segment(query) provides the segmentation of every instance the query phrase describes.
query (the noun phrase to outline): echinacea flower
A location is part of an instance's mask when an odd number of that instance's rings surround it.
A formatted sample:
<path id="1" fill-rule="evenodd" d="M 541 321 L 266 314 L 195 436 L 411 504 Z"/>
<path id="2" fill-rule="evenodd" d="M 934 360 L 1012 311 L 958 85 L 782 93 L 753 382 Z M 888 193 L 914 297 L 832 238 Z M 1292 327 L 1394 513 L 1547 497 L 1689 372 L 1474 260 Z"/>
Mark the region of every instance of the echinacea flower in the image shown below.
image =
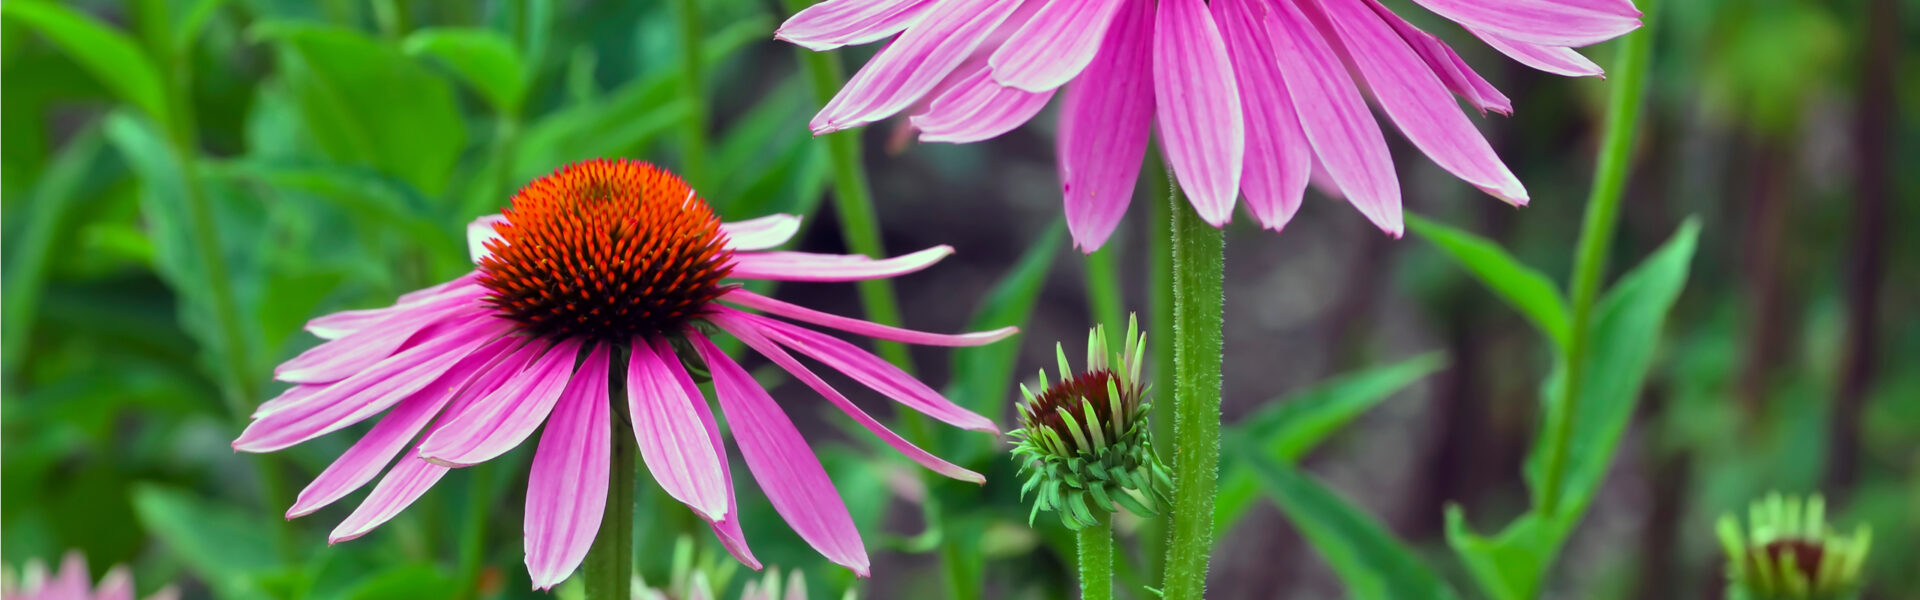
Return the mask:
<path id="1" fill-rule="evenodd" d="M 1199 215 L 1214 226 L 1227 224 L 1239 195 L 1263 227 L 1280 230 L 1295 214 L 1310 176 L 1318 169 L 1373 223 L 1397 237 L 1403 230 L 1399 186 L 1386 142 L 1363 96 L 1363 88 L 1415 146 L 1455 176 L 1511 204 L 1527 203 L 1527 192 L 1456 103 L 1455 94 L 1478 110 L 1511 114 L 1512 104 L 1437 37 L 1417 29 L 1376 0 L 827 0 L 792 16 L 775 35 L 809 49 L 824 50 L 893 38 L 810 122 L 814 133 L 832 132 L 875 121 L 916 106 L 926 107 L 910 117 L 927 141 L 970 142 L 996 137 L 1032 119 L 1064 85 L 1058 140 L 1058 166 L 1070 229 L 1079 247 L 1092 252 L 1111 235 L 1130 199 L 1151 131 L 1157 129 L 1165 159 Z M 1571 49 L 1615 38 L 1639 27 L 1639 13 L 1629 0 L 1414 0 L 1509 56 L 1536 69 L 1568 76 L 1599 76 L 1602 70 Z"/>
<path id="2" fill-rule="evenodd" d="M 1722 516 L 1716 530 L 1727 556 L 1727 597 L 1733 600 L 1843 600 L 1857 597 L 1862 585 L 1861 572 L 1871 544 L 1871 529 L 1861 524 L 1851 536 L 1840 534 L 1825 522 L 1825 500 L 1818 494 L 1805 499 L 1774 493 L 1751 503 L 1747 528 L 1743 531 L 1737 518 L 1730 514 Z"/>
<path id="3" fill-rule="evenodd" d="M 785 214 L 726 224 L 686 184 L 670 173 L 640 162 L 597 160 L 569 165 L 524 187 L 500 216 L 481 218 L 468 228 L 476 269 L 452 281 L 404 295 L 392 307 L 335 313 L 311 321 L 306 329 L 328 341 L 277 367 L 276 378 L 296 385 L 259 408 L 233 447 L 248 452 L 275 452 L 387 412 L 368 432 L 302 491 L 286 516 L 310 514 L 359 488 L 393 463 L 380 483 L 329 538 L 333 543 L 361 536 L 408 506 L 452 468 L 484 463 L 520 445 L 544 423 L 528 479 L 524 526 L 526 563 L 535 586 L 544 590 L 563 580 L 581 563 L 595 536 L 607 498 L 613 418 L 630 421 L 643 463 L 666 492 L 709 521 L 722 544 L 744 565 L 760 568 L 743 537 L 720 431 L 685 362 L 705 366 L 744 460 L 775 509 L 803 539 L 832 561 L 867 576 L 869 561 L 854 523 L 822 466 L 779 404 L 710 339 L 715 331 L 729 333 L 792 374 L 911 460 L 946 476 L 978 483 L 983 478 L 913 446 L 850 402 L 788 353 L 810 357 L 918 412 L 963 429 L 994 431 L 994 423 L 945 399 L 930 387 L 855 345 L 774 316 L 880 339 L 941 346 L 981 345 L 1013 334 L 1014 328 L 958 335 L 922 333 L 819 312 L 750 292 L 729 281 L 746 279 L 833 282 L 895 277 L 924 269 L 952 252 L 944 246 L 890 259 L 769 250 L 795 235 L 799 218 Z"/>
<path id="4" fill-rule="evenodd" d="M 0 599 L 9 600 L 134 600 L 135 591 L 131 575 L 124 566 L 113 566 L 102 578 L 96 586 L 91 583 L 86 559 L 79 551 L 70 551 L 64 556 L 58 573 L 50 573 L 46 565 L 37 559 L 29 560 L 23 567 L 20 577 L 16 580 L 8 570 L 0 580 Z M 176 600 L 180 594 L 169 586 L 149 596 L 146 600 Z"/>

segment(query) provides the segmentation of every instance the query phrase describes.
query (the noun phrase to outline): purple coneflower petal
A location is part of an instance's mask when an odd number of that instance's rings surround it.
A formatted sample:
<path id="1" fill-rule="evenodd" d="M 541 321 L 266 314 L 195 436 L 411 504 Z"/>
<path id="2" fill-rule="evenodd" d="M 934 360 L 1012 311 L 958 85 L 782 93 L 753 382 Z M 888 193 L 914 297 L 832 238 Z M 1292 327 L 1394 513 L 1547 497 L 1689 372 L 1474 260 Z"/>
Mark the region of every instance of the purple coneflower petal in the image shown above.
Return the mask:
<path id="1" fill-rule="evenodd" d="M 1264 19 L 1265 6 L 1257 0 L 1213 0 L 1210 7 L 1226 43 L 1243 100 L 1247 132 L 1246 153 L 1241 185 L 1250 210 L 1263 227 L 1278 231 L 1290 220 L 1300 207 L 1312 164 L 1310 145 L 1300 127 L 1298 115 L 1287 92 Z"/>
<path id="2" fill-rule="evenodd" d="M 458 467 L 469 466 L 490 460 L 519 445 L 546 419 L 572 376 L 582 343 L 576 339 L 568 339 L 554 344 L 528 368 L 517 374 L 498 389 L 450 416 L 449 420 L 424 439 L 420 446 L 419 455 L 426 460 L 445 466 Z"/>
<path id="3" fill-rule="evenodd" d="M 362 371 L 402 349 L 415 334 L 460 312 L 473 312 L 478 294 L 472 299 L 455 295 L 442 297 L 397 311 L 366 327 L 339 339 L 320 344 L 275 367 L 275 379 L 292 383 L 315 384 L 339 381 Z"/>
<path id="4" fill-rule="evenodd" d="M 738 318 L 751 322 L 764 334 L 783 345 L 817 360 L 880 393 L 913 409 L 950 425 L 976 431 L 999 432 L 997 426 L 989 419 L 953 403 L 916 378 L 885 361 L 845 341 L 800 327 L 769 318 L 742 313 Z"/>
<path id="5" fill-rule="evenodd" d="M 329 384 L 317 384 L 313 385 L 299 384 L 289 388 L 278 395 L 274 398 L 260 404 L 250 416 L 250 419 L 257 419 L 287 407 L 305 403 L 309 399 L 328 387 Z"/>
<path id="6" fill-rule="evenodd" d="M 757 280 L 835 282 L 890 278 L 912 273 L 929 267 L 953 253 L 951 246 L 940 245 L 917 252 L 885 259 L 875 259 L 858 255 L 839 255 L 781 251 L 735 254 L 730 278 Z"/>
<path id="7" fill-rule="evenodd" d="M 1043 2 L 1041 8 L 994 52 L 989 59 L 993 79 L 1002 85 L 1030 92 L 1041 92 L 1055 89 L 1073 79 L 1085 69 L 1100 49 L 1100 43 L 1120 6 L 1127 0 L 1075 0 Z"/>
<path id="8" fill-rule="evenodd" d="M 727 519 L 729 506 L 721 464 L 722 460 L 691 406 L 692 402 L 665 362 L 680 360 L 665 339 L 657 341 L 658 353 L 645 339 L 635 338 L 631 346 L 632 354 L 628 367 L 627 390 L 628 406 L 642 458 L 648 470 L 667 493 L 711 522 Z"/>
<path id="9" fill-rule="evenodd" d="M 1241 99 L 1223 38 L 1202 0 L 1160 0 L 1155 20 L 1153 71 L 1157 123 L 1168 165 L 1201 218 L 1216 228 L 1227 224 L 1238 194 L 1245 149 L 1246 130 Z"/>
<path id="10" fill-rule="evenodd" d="M 994 82 L 988 69 L 983 67 L 964 78 L 957 84 L 935 98 L 926 111 L 912 116 L 909 122 L 921 131 L 919 139 L 925 142 L 971 143 L 996 137 L 1024 124 L 1040 112 L 1055 94 L 1051 89 L 1036 93 L 1005 86 Z"/>
<path id="11" fill-rule="evenodd" d="M 1266 20 L 1287 88 L 1301 119 L 1302 129 L 1311 143 L 1320 164 L 1346 197 L 1372 222 L 1397 238 L 1403 231 L 1399 185 L 1383 135 L 1339 57 L 1294 2 L 1274 2 Z"/>
<path id="12" fill-rule="evenodd" d="M 40 591 L 40 597 L 49 600 L 84 599 L 88 597 L 91 591 L 90 576 L 84 555 L 76 550 L 65 553 L 59 569 L 52 579 Z"/>
<path id="13" fill-rule="evenodd" d="M 403 457 L 382 479 L 349 517 L 337 526 L 329 535 L 329 543 L 338 543 L 358 538 L 391 519 L 415 501 L 443 477 L 451 469 L 430 463 L 413 454 Z"/>
<path id="14" fill-rule="evenodd" d="M 525 562 L 535 589 L 547 590 L 567 578 L 581 563 L 594 540 L 608 498 L 611 427 L 608 405 L 609 344 L 596 343 L 566 388 L 545 427 L 529 471 L 525 511 Z"/>
<path id="15" fill-rule="evenodd" d="M 1515 41 L 1490 33 L 1469 28 L 1470 32 L 1494 49 L 1523 64 L 1538 70 L 1554 74 L 1571 77 L 1604 76 L 1604 70 L 1598 65 L 1571 48 L 1539 45 Z"/>
<path id="16" fill-rule="evenodd" d="M 1088 254 L 1101 247 L 1114 231 L 1129 205 L 1150 137 L 1154 110 L 1154 91 L 1151 51 L 1154 39 L 1152 0 L 1125 0 L 1121 10 L 1115 15 L 1095 57 L 1067 91 L 1061 110 L 1058 143 L 1058 165 L 1068 227 L 1077 247 Z"/>
<path id="17" fill-rule="evenodd" d="M 774 37 L 814 51 L 825 51 L 851 45 L 860 45 L 880 40 L 893 35 L 917 23 L 936 0 L 828 0 L 811 6 L 793 15 L 776 30 Z"/>
<path id="18" fill-rule="evenodd" d="M 1512 111 L 1511 101 L 1475 72 L 1447 45 L 1437 37 L 1415 27 L 1375 0 L 1365 0 L 1367 7 L 1390 26 L 1446 84 L 1449 89 L 1463 98 L 1478 110 L 1510 115 Z"/>
<path id="19" fill-rule="evenodd" d="M 1616 10 L 1599 10 L 1590 6 L 1582 7 L 1563 0 L 1413 0 L 1433 12 L 1467 27 L 1487 31 L 1513 40 L 1552 46 L 1578 47 L 1609 40 L 1629 32 L 1640 26 L 1637 16 L 1621 14 Z"/>
<path id="20" fill-rule="evenodd" d="M 453 280 L 402 295 L 396 301 L 394 305 L 382 308 L 342 311 L 315 318 L 307 322 L 305 329 L 323 340 L 335 340 L 366 328 L 394 314 L 407 311 L 436 300 L 455 295 L 478 297 L 484 294 L 471 294 L 477 290 L 474 281 L 474 274 L 470 272 Z M 466 288 L 475 286 L 472 290 Z"/>
<path id="21" fill-rule="evenodd" d="M 801 216 L 788 214 L 775 214 L 749 220 L 721 224 L 721 232 L 728 237 L 728 247 L 736 251 L 756 251 L 775 247 L 785 243 L 797 233 L 802 220 Z"/>
<path id="22" fill-rule="evenodd" d="M 1529 198 L 1521 182 L 1502 162 L 1455 101 L 1440 79 L 1387 24 L 1358 0 L 1318 0 L 1354 65 L 1364 75 L 1378 103 L 1412 142 L 1439 165 L 1469 183 L 1511 204 L 1524 205 Z"/>
<path id="23" fill-rule="evenodd" d="M 128 569 L 123 565 L 115 565 L 105 574 L 93 591 L 93 600 L 133 600 L 135 592 L 131 575 Z"/>
<path id="24" fill-rule="evenodd" d="M 729 302 L 795 320 L 849 332 L 860 336 L 912 344 L 957 347 L 979 346 L 1006 338 L 1018 332 L 1018 327 L 1005 327 L 989 331 L 959 334 L 938 334 L 898 328 L 818 311 L 758 294 L 742 288 L 736 288 L 719 297 Z"/>
<path id="25" fill-rule="evenodd" d="M 845 505 L 813 452 L 777 403 L 759 385 L 754 378 L 704 336 L 693 331 L 688 337 L 710 369 L 721 406 L 735 434 L 734 438 L 756 480 L 775 509 L 806 542 L 831 561 L 851 569 L 860 577 L 869 577 L 869 560 L 859 534 Z"/>
<path id="26" fill-rule="evenodd" d="M 685 398 L 697 420 L 704 428 L 713 452 L 718 459 L 726 502 L 725 519 L 709 522 L 712 531 L 731 555 L 751 569 L 758 570 L 763 566 L 752 553 L 741 527 L 725 448 L 718 426 L 700 389 L 678 360 L 663 361 L 662 364 L 682 391 L 680 396 Z M 653 349 L 656 356 L 673 351 L 671 345 L 664 340 L 655 340 Z"/>
<path id="27" fill-rule="evenodd" d="M 740 318 L 743 314 L 732 309 L 720 308 L 709 320 L 738 338 L 826 398 L 851 418 L 890 446 L 918 464 L 946 477 L 978 484 L 984 483 L 984 477 L 972 471 L 954 465 L 908 442 L 863 411 L 776 344 L 760 333 L 760 328 L 753 322 Z"/>
<path id="28" fill-rule="evenodd" d="M 496 229 L 497 225 L 507 223 L 507 218 L 501 214 L 491 214 L 477 218 L 467 226 L 467 239 L 471 260 L 476 264 L 491 254 L 491 250 L 487 248 L 487 242 L 501 238 Z"/>
<path id="29" fill-rule="evenodd" d="M 940 0 L 919 22 L 908 29 L 868 62 L 811 121 L 810 128 L 816 134 L 823 134 L 872 122 L 901 111 L 926 94 L 961 62 L 1019 6 L 1021 0 Z"/>

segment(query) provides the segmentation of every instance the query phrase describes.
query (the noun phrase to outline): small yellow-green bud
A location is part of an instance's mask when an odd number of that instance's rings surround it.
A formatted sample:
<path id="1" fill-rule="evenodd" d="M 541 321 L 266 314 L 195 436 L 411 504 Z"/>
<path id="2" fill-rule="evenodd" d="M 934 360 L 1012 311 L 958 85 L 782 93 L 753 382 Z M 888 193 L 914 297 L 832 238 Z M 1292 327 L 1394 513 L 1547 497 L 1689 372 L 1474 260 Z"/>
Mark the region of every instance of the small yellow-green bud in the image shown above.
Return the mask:
<path id="1" fill-rule="evenodd" d="M 1728 598 L 1734 600 L 1843 600 L 1857 597 L 1862 583 L 1861 570 L 1871 542 L 1871 530 L 1862 524 L 1851 536 L 1840 535 L 1824 521 L 1825 504 L 1818 494 L 1806 499 L 1774 493 L 1751 504 L 1747 527 L 1744 531 L 1733 514 L 1722 515 L 1716 531 L 1727 553 Z"/>

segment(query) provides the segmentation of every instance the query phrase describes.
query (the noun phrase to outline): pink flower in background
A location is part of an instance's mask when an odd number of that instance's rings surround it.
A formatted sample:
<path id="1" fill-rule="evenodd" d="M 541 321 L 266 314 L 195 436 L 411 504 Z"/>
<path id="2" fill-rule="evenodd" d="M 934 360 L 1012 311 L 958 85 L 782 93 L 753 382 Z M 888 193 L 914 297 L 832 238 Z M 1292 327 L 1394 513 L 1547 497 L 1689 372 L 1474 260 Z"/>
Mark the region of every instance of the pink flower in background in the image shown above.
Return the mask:
<path id="1" fill-rule="evenodd" d="M 828 0 L 792 16 L 775 35 L 815 51 L 892 39 L 812 120 L 816 135 L 863 125 L 924 103 L 911 118 L 924 141 L 971 142 L 996 137 L 1032 119 L 1064 86 L 1057 157 L 1068 220 L 1077 245 L 1090 252 L 1110 237 L 1130 199 L 1152 130 L 1158 130 L 1164 157 L 1198 213 L 1211 224 L 1225 225 L 1240 194 L 1263 227 L 1278 230 L 1295 215 L 1310 176 L 1318 170 L 1375 225 L 1397 236 L 1403 231 L 1398 182 L 1383 134 L 1364 98 L 1362 89 L 1416 147 L 1458 178 L 1514 205 L 1527 203 L 1527 192 L 1453 99 L 1456 95 L 1478 110 L 1511 114 L 1511 103 L 1438 38 L 1414 27 L 1374 0 Z M 1599 76 L 1602 70 L 1571 49 L 1617 37 L 1640 26 L 1631 0 L 1414 0 L 1429 10 L 1460 25 L 1498 51 L 1537 69 L 1568 76 Z"/>
<path id="2" fill-rule="evenodd" d="M 890 259 L 767 250 L 793 237 L 800 219 L 784 214 L 724 225 L 681 179 L 645 163 L 601 160 L 570 165 L 525 187 L 502 216 L 480 218 L 468 229 L 476 270 L 449 282 L 405 295 L 392 307 L 335 313 L 310 321 L 308 330 L 328 341 L 276 368 L 276 378 L 296 385 L 259 408 L 233 447 L 248 452 L 280 451 L 386 412 L 383 418 L 299 494 L 287 517 L 307 515 L 352 492 L 395 463 L 367 498 L 329 537 L 333 543 L 361 536 L 410 505 L 450 469 L 488 461 L 522 444 L 544 423 L 528 479 L 525 518 L 526 562 L 535 587 L 546 589 L 566 579 L 587 554 L 605 509 L 614 419 L 630 420 L 644 465 L 667 493 L 709 521 L 717 537 L 742 563 L 759 568 L 743 537 L 721 435 L 706 400 L 682 361 L 704 363 L 747 466 L 778 513 L 821 554 L 865 577 L 870 563 L 852 519 L 818 460 L 777 402 L 708 338 L 713 329 L 731 334 L 799 379 L 913 461 L 946 476 L 978 483 L 984 478 L 916 448 L 854 405 L 788 352 L 810 357 L 915 410 L 956 427 L 997 432 L 994 423 L 943 398 L 924 383 L 852 344 L 769 315 L 875 338 L 926 345 L 965 346 L 989 343 L 1015 333 L 1013 328 L 955 336 L 915 332 L 810 310 L 747 291 L 727 279 L 835 282 L 895 277 L 927 268 L 952 252 L 944 246 Z M 610 407 L 610 393 L 624 399 L 625 413 Z"/>
<path id="3" fill-rule="evenodd" d="M 96 587 L 91 582 L 85 557 L 77 551 L 71 551 L 66 554 L 57 573 L 50 573 L 45 564 L 37 559 L 30 560 L 24 565 L 19 579 L 14 579 L 9 571 L 0 583 L 0 599 L 9 600 L 134 600 L 135 590 L 131 576 L 125 566 L 114 566 L 102 578 Z M 180 594 L 169 586 L 148 597 L 148 600 L 176 600 Z"/>

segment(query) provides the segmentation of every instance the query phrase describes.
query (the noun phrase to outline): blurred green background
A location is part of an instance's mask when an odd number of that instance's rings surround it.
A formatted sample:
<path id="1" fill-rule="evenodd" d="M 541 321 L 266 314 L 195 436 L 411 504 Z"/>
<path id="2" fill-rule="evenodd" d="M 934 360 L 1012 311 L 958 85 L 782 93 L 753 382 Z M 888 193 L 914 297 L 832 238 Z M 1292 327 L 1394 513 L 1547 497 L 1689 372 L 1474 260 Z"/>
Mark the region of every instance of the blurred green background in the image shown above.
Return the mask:
<path id="1" fill-rule="evenodd" d="M 4 380 L 0 560 L 10 566 L 79 548 L 98 574 L 115 562 L 133 566 L 141 592 L 172 582 L 191 598 L 532 598 L 521 561 L 520 509 L 528 450 L 452 475 L 394 522 L 359 540 L 328 547 L 325 534 L 359 496 L 295 522 L 280 517 L 295 491 L 355 438 L 344 432 L 268 457 L 236 454 L 228 446 L 253 406 L 277 393 L 271 366 L 316 343 L 299 325 L 322 312 L 376 306 L 467 269 L 462 224 L 501 206 L 518 186 L 569 161 L 600 156 L 651 160 L 683 173 L 729 221 L 783 211 L 809 215 L 798 249 L 841 252 L 827 145 L 803 126 L 822 101 L 793 48 L 770 38 L 788 8 L 770 0 L 443 2 L 419 0 L 152 0 L 53 2 L 10 0 L 0 6 L 0 189 L 4 206 Z M 1592 508 L 1545 585 L 1548 598 L 1717 598 L 1721 569 L 1711 521 L 1768 490 L 1827 493 L 1836 526 L 1873 525 L 1869 598 L 1920 598 L 1920 365 L 1920 244 L 1900 232 L 1920 216 L 1920 8 L 1901 0 L 1669 0 L 1661 10 L 1650 91 L 1613 270 L 1637 263 L 1691 215 L 1704 226 L 1687 289 L 1672 314 L 1639 408 Z M 1499 523 L 1525 507 L 1520 462 L 1539 420 L 1535 398 L 1551 356 L 1520 319 L 1426 241 L 1383 237 L 1349 208 L 1317 195 L 1280 236 L 1240 219 L 1228 230 L 1226 416 L 1229 424 L 1332 388 L 1357 408 L 1285 455 L 1373 514 L 1466 590 L 1467 575 L 1445 548 L 1443 506 L 1458 502 L 1472 523 Z M 889 121 L 848 135 L 860 140 L 890 252 L 952 243 L 959 254 L 898 284 L 907 325 L 932 330 L 1022 324 L 1017 340 L 982 349 L 914 352 L 923 377 L 1008 427 L 1017 374 L 1050 365 L 1054 339 L 1076 353 L 1091 317 L 1082 256 L 1064 245 L 1049 115 L 1032 125 L 982 145 L 911 145 Z M 1029 530 L 1001 440 L 944 431 L 938 451 L 990 477 L 984 488 L 933 480 L 830 414 L 804 389 L 784 384 L 775 393 L 814 441 L 875 554 L 874 578 L 860 583 L 810 552 L 741 476 L 747 535 L 768 565 L 805 569 L 817 598 L 857 585 L 865 597 L 1062 597 L 1072 592 L 1071 538 L 1048 518 Z M 1514 100 L 1516 115 L 1481 120 L 1496 148 L 1533 191 L 1533 206 L 1517 212 L 1447 176 L 1392 134 L 1410 211 L 1489 238 L 1563 282 L 1589 181 L 1606 81 L 1557 79 L 1522 68 L 1405 1 L 1388 4 L 1441 36 Z M 1262 501 L 1223 519 L 1209 595 L 1221 598 L 1339 597 L 1345 588 L 1277 510 Z M 724 565 L 704 526 L 642 478 L 640 573 L 661 583 L 674 571 L 675 540 L 693 533 L 692 565 Z M 1163 193 L 1151 175 L 1113 247 L 1128 310 L 1148 311 L 1146 200 Z M 844 315 L 862 311 L 850 286 L 783 285 L 783 298 Z M 1121 581 L 1139 583 L 1152 561 L 1131 555 Z M 852 70 L 874 48 L 830 54 Z M 1611 47 L 1586 50 L 1607 66 Z M 1351 376 L 1380 384 L 1354 392 Z"/>

